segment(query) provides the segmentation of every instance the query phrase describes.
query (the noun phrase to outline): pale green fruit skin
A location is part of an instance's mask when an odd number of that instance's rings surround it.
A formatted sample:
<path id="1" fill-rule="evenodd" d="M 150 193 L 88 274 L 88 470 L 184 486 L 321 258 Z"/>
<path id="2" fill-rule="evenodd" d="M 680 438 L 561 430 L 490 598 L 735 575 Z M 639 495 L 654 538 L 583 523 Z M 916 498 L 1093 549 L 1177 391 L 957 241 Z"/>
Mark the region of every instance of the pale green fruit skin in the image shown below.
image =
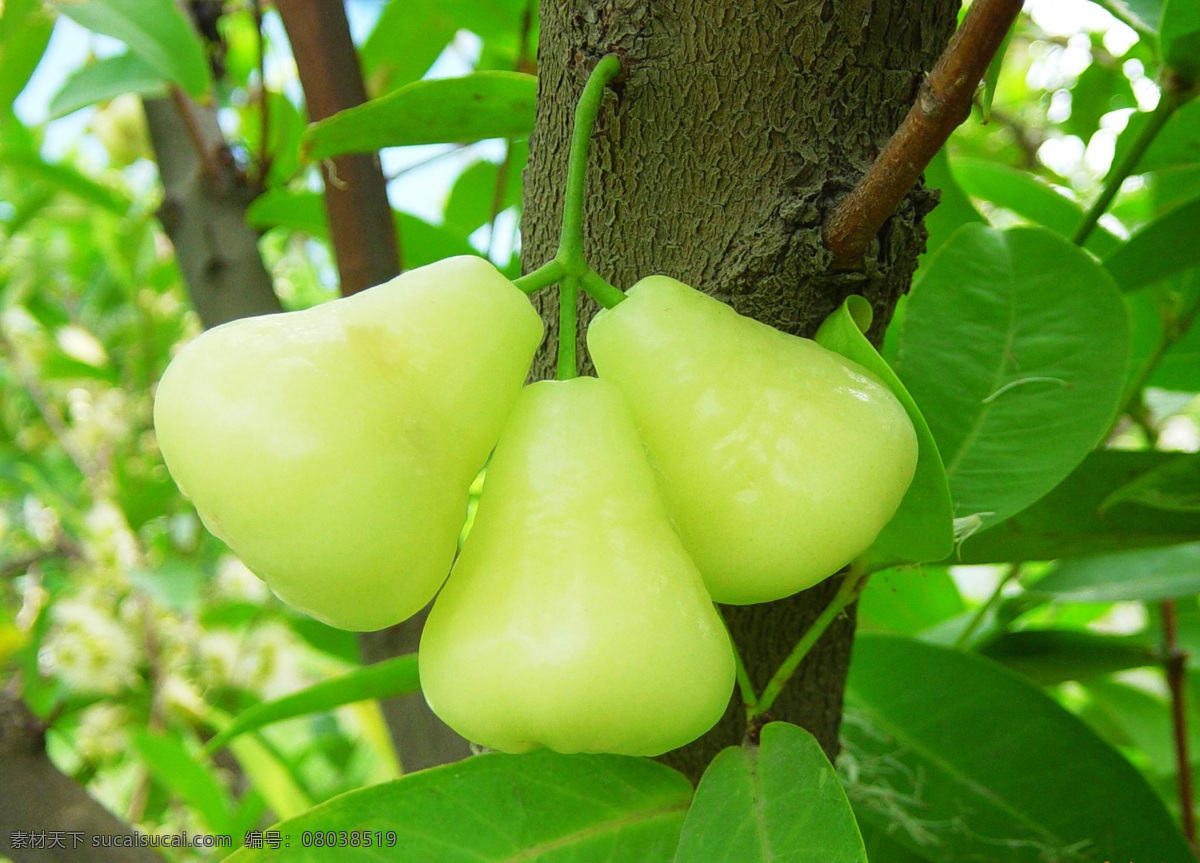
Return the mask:
<path id="1" fill-rule="evenodd" d="M 616 384 L 626 396 L 657 472 L 674 522 L 716 602 L 745 605 L 779 599 L 818 583 L 864 552 L 896 511 L 912 479 L 917 459 L 917 437 L 904 409 L 887 387 L 862 367 L 806 339 L 789 335 L 735 312 L 731 307 L 672 279 L 654 275 L 631 287 L 627 300 L 595 317 L 588 330 L 588 346 L 600 377 Z"/>
<path id="2" fill-rule="evenodd" d="M 433 711 L 462 736 L 487 747 L 515 753 L 542 746 L 564 753 L 601 752 L 651 756 L 682 746 L 707 731 L 725 711 L 735 676 L 728 637 L 696 570 L 672 528 L 624 400 L 613 385 L 588 377 L 570 381 L 536 383 L 525 389 L 502 435 L 488 472 L 476 520 L 463 551 L 426 622 L 419 653 L 422 688 Z"/>
<path id="3" fill-rule="evenodd" d="M 411 616 L 430 601 L 449 571 L 466 511 L 469 486 L 486 459 L 522 386 L 543 325 L 525 296 L 484 259 L 463 256 L 413 270 L 381 286 L 304 311 L 239 320 L 210 330 L 187 345 L 171 363 L 157 390 L 154 417 L 159 445 L 172 475 L 214 534 L 226 542 L 287 603 L 335 626 L 358 631 L 383 628 Z"/>

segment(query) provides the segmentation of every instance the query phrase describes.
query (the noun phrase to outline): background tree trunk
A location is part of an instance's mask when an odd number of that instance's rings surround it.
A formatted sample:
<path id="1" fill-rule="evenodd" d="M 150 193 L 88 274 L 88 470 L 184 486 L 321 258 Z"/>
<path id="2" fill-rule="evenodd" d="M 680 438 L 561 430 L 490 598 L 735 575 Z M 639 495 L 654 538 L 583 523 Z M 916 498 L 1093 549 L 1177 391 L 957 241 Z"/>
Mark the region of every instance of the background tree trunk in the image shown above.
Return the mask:
<path id="1" fill-rule="evenodd" d="M 931 67 L 955 27 L 957 0 L 542 0 L 538 115 L 526 177 L 522 259 L 528 270 L 555 252 L 574 102 L 597 58 L 614 49 L 626 56 L 627 78 L 607 97 L 594 140 L 585 226 L 588 257 L 602 276 L 625 288 L 647 274 L 666 273 L 730 302 L 737 310 L 789 332 L 807 335 L 850 293 L 864 294 L 876 309 L 873 338 L 880 339 L 898 298 L 907 290 L 925 239 L 922 218 L 936 199 L 918 187 L 881 232 L 862 273 L 831 273 L 820 229 L 833 204 L 852 187 L 903 118 L 926 71 Z M 836 745 L 854 625 L 852 613 L 829 629 L 771 712 L 812 730 L 832 758 Z M 837 587 L 832 580 L 780 603 L 722 609 L 752 677 L 760 688 Z M 664 759 L 696 778 L 719 748 L 741 741 L 745 729 L 740 704 L 732 703 L 721 723 L 704 738 Z M 539 298 L 552 345 L 556 330 L 557 298 L 549 291 Z M 535 378 L 553 375 L 553 350 L 535 364 Z M 583 321 L 596 310 L 587 300 Z"/>

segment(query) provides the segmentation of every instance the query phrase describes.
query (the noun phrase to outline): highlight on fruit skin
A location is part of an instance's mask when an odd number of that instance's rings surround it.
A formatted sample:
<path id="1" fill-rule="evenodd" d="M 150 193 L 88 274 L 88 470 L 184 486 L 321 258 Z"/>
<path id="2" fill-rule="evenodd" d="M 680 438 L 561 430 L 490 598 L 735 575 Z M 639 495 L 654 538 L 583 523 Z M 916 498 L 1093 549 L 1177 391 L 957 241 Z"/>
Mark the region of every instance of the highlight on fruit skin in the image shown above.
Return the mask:
<path id="1" fill-rule="evenodd" d="M 697 571 L 672 528 L 624 399 L 612 384 L 592 378 L 540 382 L 525 388 L 503 433 L 489 467 L 476 520 L 457 563 L 426 621 L 419 652 L 422 688 L 433 711 L 462 736 L 486 747 L 516 753 L 542 746 L 565 753 L 598 751 L 651 757 L 686 744 L 714 726 L 728 705 L 734 681 L 734 662 L 728 636 Z"/>
<path id="2" fill-rule="evenodd" d="M 615 383 L 627 398 L 657 474 L 674 522 L 717 603 L 746 604 L 777 600 L 818 583 L 867 550 L 898 508 L 917 467 L 917 437 L 905 410 L 886 385 L 861 366 L 806 339 L 786 334 L 734 311 L 731 307 L 675 280 L 652 275 L 628 290 L 626 301 L 596 316 L 586 338 L 600 378 Z"/>
<path id="3" fill-rule="evenodd" d="M 520 290 L 482 258 L 461 256 L 412 270 L 382 285 L 307 310 L 243 319 L 209 330 L 187 345 L 169 365 L 156 392 L 154 418 L 158 441 L 171 474 L 211 532 L 227 543 L 285 602 L 332 625 L 351 630 L 378 630 L 413 615 L 431 600 L 449 571 L 466 511 L 469 486 L 486 459 L 521 388 L 543 332 L 542 321 Z"/>

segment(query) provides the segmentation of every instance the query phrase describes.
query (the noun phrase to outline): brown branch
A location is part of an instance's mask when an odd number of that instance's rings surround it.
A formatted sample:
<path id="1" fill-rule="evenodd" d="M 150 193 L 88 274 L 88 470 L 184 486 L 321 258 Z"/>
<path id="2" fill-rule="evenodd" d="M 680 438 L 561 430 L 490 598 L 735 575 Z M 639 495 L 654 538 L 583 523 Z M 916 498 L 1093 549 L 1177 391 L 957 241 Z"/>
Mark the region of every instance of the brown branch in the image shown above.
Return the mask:
<path id="1" fill-rule="evenodd" d="M 402 269 L 401 252 L 384 178 L 377 154 L 348 154 L 326 161 L 322 166 L 325 182 L 325 200 L 343 296 L 391 279 Z M 359 61 L 352 39 L 343 3 L 324 0 L 279 0 L 277 7 L 292 46 L 311 121 L 317 121 L 366 101 L 367 97 Z"/>
<path id="2" fill-rule="evenodd" d="M 1189 755 L 1185 694 L 1187 653 L 1179 648 L 1178 641 L 1176 608 L 1174 600 L 1164 600 L 1160 606 L 1163 622 L 1165 671 L 1171 696 L 1172 724 L 1177 773 L 1177 783 L 1184 835 L 1195 851 L 1197 836 L 1193 785 Z"/>
<path id="3" fill-rule="evenodd" d="M 969 116 L 973 95 L 988 66 L 1022 8 L 1023 0 L 976 0 L 932 71 L 920 87 L 915 104 L 861 181 L 839 205 L 828 220 L 824 234 L 825 244 L 833 254 L 832 267 L 837 270 L 857 269 L 877 233 L 917 181 L 924 170 L 957 126 Z"/>
<path id="4" fill-rule="evenodd" d="M 188 138 L 195 149 L 201 167 L 210 181 L 216 183 L 220 182 L 222 172 L 220 166 L 214 157 L 210 137 L 203 134 L 194 115 L 191 102 L 178 87 L 171 86 L 169 90 L 169 96 L 179 114 Z"/>
<path id="5" fill-rule="evenodd" d="M 0 789 L 3 793 L 0 808 L 0 835 L 5 841 L 4 853 L 17 863 L 40 861 L 44 863 L 80 863 L 163 863 L 163 858 L 150 848 L 92 847 L 93 836 L 129 836 L 135 831 L 88 795 L 83 786 L 60 772 L 45 753 L 45 727 L 14 695 L 0 693 Z M 13 834 L 30 831 L 61 832 L 65 847 L 49 849 L 25 849 L 13 846 Z M 83 844 L 74 849 L 75 837 L 71 834 L 81 835 Z"/>

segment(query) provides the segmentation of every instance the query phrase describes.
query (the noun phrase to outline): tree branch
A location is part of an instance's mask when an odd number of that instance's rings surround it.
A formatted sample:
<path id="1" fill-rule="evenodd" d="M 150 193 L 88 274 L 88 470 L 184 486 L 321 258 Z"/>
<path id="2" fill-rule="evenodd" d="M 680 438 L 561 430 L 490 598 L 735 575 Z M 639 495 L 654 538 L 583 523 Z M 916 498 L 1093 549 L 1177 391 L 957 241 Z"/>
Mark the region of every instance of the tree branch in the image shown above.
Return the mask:
<path id="1" fill-rule="evenodd" d="M 348 295 L 393 278 L 402 268 L 401 254 L 385 182 L 377 154 L 351 154 L 324 161 L 322 168 L 325 181 L 325 200 L 340 277 L 342 295 Z M 292 46 L 311 121 L 317 121 L 367 101 L 366 90 L 343 3 L 326 0 L 279 0 L 277 7 Z"/>
<path id="2" fill-rule="evenodd" d="M 257 245 L 259 234 L 245 223 L 245 212 L 255 193 L 234 163 L 217 121 L 215 108 L 198 106 L 179 93 L 177 99 L 153 99 L 143 101 L 150 135 L 165 193 L 158 215 L 172 243 L 194 307 L 206 328 L 238 318 L 280 311 L 280 306 Z"/>
<path id="3" fill-rule="evenodd" d="M 376 154 L 356 154 L 336 158 L 325 166 L 325 202 L 341 279 L 341 292 L 346 295 L 388 280 L 403 268 L 384 176 Z M 342 3 L 325 0 L 279 0 L 277 7 L 286 28 L 312 120 L 318 120 L 366 101 L 365 86 Z M 420 693 L 380 703 L 405 772 L 456 761 L 470 754 L 469 745 L 434 715 Z M 364 662 L 372 663 L 417 650 L 427 610 L 389 629 L 360 635 L 359 643 Z"/>
<path id="4" fill-rule="evenodd" d="M 826 224 L 823 240 L 833 255 L 833 268 L 839 270 L 857 269 L 876 234 L 917 181 L 924 170 L 952 133 L 969 115 L 974 93 L 988 66 L 1023 6 L 1023 0 L 974 0 L 964 20 L 919 91 L 915 104 L 861 181 L 839 204 Z"/>
<path id="5" fill-rule="evenodd" d="M 135 831 L 89 796 L 83 786 L 61 773 L 48 758 L 45 751 L 44 728 L 17 697 L 0 692 L 0 787 L 3 791 L 3 803 L 0 807 L 0 835 L 5 841 L 4 852 L 16 862 L 61 863 L 84 861 L 88 863 L 163 863 L 163 858 L 150 848 L 104 848 L 90 846 L 93 836 L 132 835 Z M 59 831 L 66 834 L 65 847 L 50 849 L 24 849 L 10 846 L 14 832 Z M 73 850 L 72 833 L 81 834 L 85 845 Z"/>

